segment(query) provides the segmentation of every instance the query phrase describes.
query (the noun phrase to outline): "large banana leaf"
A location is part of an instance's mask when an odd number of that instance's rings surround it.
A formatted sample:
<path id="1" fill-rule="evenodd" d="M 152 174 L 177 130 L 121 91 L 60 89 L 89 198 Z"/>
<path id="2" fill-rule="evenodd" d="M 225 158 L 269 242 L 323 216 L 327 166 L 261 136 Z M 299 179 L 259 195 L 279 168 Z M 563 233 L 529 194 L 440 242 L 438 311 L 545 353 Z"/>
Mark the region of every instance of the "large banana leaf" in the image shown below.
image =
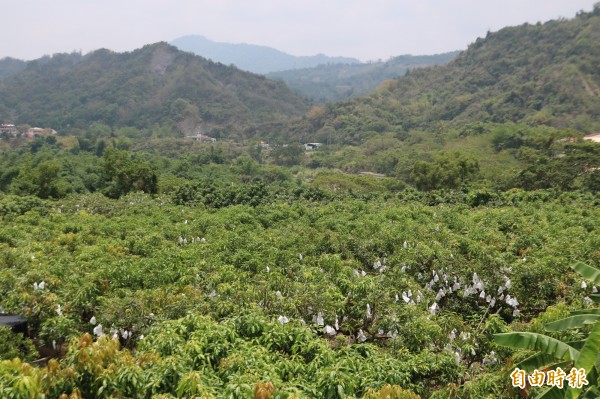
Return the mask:
<path id="1" fill-rule="evenodd" d="M 541 334 L 526 332 L 512 332 L 508 333 L 495 334 L 494 338 L 497 344 L 514 348 L 520 348 L 538 350 L 549 355 L 553 355 L 556 359 L 573 360 L 577 359 L 579 355 L 579 351 L 566 343 L 548 336 Z"/>
<path id="2" fill-rule="evenodd" d="M 583 397 L 585 399 L 596 399 L 600 398 L 600 391 L 597 389 L 593 387 L 589 389 L 588 390 Z"/>
<path id="3" fill-rule="evenodd" d="M 593 324 L 600 320 L 600 315 L 590 314 L 583 314 L 579 315 L 576 315 L 552 322 L 545 325 L 545 329 L 552 332 L 583 327 L 587 325 Z"/>
<path id="4" fill-rule="evenodd" d="M 575 310 L 570 312 L 571 315 L 576 315 L 587 314 L 600 315 L 600 308 L 591 308 L 589 309 L 585 309 Z"/>
<path id="5" fill-rule="evenodd" d="M 499 334 L 494 335 L 494 339 L 498 344 L 515 348 L 526 348 L 540 351 L 541 352 L 524 360 L 518 366 L 528 369 L 540 368 L 553 363 L 551 356 L 557 359 L 570 360 L 574 361 L 574 367 L 578 369 L 583 368 L 588 376 L 593 376 L 594 382 L 599 371 L 600 359 L 600 322 L 600 309 L 585 309 L 571 312 L 571 316 L 545 325 L 546 331 L 559 331 L 576 328 L 580 328 L 591 324 L 595 324 L 590 334 L 586 339 L 584 346 L 576 345 L 579 350 L 568 344 L 542 334 L 518 332 Z M 561 398 L 576 399 L 582 394 L 582 389 L 570 388 L 561 391 L 555 387 L 549 387 L 539 394 L 536 399 L 556 399 Z M 578 262 L 571 267 L 588 280 L 600 285 L 600 269 Z M 598 397 L 597 387 L 586 387 L 585 398 L 594 398 Z M 600 295 L 591 295 L 593 302 L 600 303 Z"/>
<path id="6" fill-rule="evenodd" d="M 563 367 L 563 368 L 571 363 L 571 361 L 557 363 L 557 359 L 553 356 L 542 352 L 539 352 L 529 357 L 522 361 L 517 364 L 518 367 L 526 371 L 531 372 L 537 369 L 542 369 L 549 366 L 552 366 L 552 368 L 559 367 Z"/>
<path id="7" fill-rule="evenodd" d="M 583 368 L 588 376 L 590 375 L 598 360 L 600 352 L 600 323 L 597 323 L 592 330 L 580 352 L 579 357 L 575 359 L 575 368 L 579 369 Z M 571 398 L 576 399 L 579 395 L 582 389 L 571 389 L 572 393 Z"/>
<path id="8" fill-rule="evenodd" d="M 596 284 L 600 285 L 600 270 L 596 268 L 581 262 L 578 262 L 570 266 L 573 267 L 572 268 L 584 277 L 584 278 L 593 282 Z"/>
<path id="9" fill-rule="evenodd" d="M 556 387 L 552 386 L 552 387 L 547 388 L 534 398 L 537 399 L 564 399 L 564 390 L 562 390 Z"/>
<path id="10" fill-rule="evenodd" d="M 538 352 L 518 363 L 517 366 L 522 369 L 529 372 L 533 371 L 537 369 L 540 370 L 549 367 L 553 369 L 557 367 L 565 368 L 574 362 L 570 361 L 557 362 L 556 358 L 552 356 L 542 352 Z M 586 341 L 584 340 L 577 341 L 571 341 L 566 343 L 575 349 L 580 351 L 584 345 Z"/>

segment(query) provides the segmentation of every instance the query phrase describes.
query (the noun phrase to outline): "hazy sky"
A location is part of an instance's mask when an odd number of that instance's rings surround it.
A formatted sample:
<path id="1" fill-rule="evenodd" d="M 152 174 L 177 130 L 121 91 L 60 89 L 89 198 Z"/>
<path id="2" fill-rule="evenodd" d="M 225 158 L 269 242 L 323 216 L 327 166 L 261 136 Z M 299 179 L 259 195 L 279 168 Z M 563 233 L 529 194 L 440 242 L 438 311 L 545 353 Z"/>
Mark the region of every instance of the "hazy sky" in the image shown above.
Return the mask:
<path id="1" fill-rule="evenodd" d="M 580 10 L 591 11 L 596 0 L 258 0 L 251 1 L 237 0 L 0 0 L 2 19 L 0 30 L 0 58 L 8 56 L 23 59 L 34 59 L 46 54 L 76 51 L 88 52 L 100 48 L 107 48 L 116 51 L 129 51 L 150 43 L 168 41 L 184 35 L 199 34 L 216 41 L 267 45 L 295 55 L 311 55 L 322 53 L 332 56 L 350 56 L 364 60 L 384 59 L 401 54 L 431 54 L 465 48 L 478 37 L 484 36 L 488 30 L 495 31 L 503 27 L 548 20 L 562 17 L 571 18 Z"/>

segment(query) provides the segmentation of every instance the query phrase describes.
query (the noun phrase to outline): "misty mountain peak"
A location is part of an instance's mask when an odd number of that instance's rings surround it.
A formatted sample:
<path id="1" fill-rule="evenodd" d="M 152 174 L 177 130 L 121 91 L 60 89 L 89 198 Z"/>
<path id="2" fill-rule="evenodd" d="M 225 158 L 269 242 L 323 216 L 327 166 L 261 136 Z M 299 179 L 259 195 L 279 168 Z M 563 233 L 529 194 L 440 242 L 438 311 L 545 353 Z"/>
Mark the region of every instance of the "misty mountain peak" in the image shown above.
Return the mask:
<path id="1" fill-rule="evenodd" d="M 322 64 L 333 63 L 344 63 L 348 64 L 361 63 L 357 59 L 346 57 L 331 57 L 321 54 L 310 56 L 295 56 L 267 46 L 241 43 L 234 44 L 230 43 L 215 42 L 203 36 L 195 35 L 190 35 L 175 39 L 170 43 L 178 48 L 213 60 L 228 65 L 232 64 L 243 70 L 261 74 L 266 74 L 272 72 L 294 69 L 315 67 Z"/>

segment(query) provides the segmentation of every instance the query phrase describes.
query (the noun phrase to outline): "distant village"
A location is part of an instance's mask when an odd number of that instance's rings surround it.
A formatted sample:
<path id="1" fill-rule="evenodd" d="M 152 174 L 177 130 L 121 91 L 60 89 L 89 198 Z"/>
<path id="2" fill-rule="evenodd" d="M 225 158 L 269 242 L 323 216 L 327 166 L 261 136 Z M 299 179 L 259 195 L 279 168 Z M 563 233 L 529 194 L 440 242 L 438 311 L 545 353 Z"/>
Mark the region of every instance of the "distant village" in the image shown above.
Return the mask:
<path id="1" fill-rule="evenodd" d="M 37 137 L 44 137 L 56 135 L 57 131 L 51 128 L 47 128 L 31 127 L 24 131 L 20 131 L 14 124 L 0 124 L 0 138 L 19 138 L 33 139 Z M 217 139 L 201 133 L 198 133 L 190 135 L 185 135 L 184 138 L 199 142 L 210 143 L 217 142 Z M 600 143 L 600 133 L 594 133 L 583 136 L 582 140 L 591 141 L 596 143 Z M 306 151 L 318 150 L 322 145 L 322 143 L 304 143 L 303 146 Z M 580 138 L 574 137 L 568 137 L 558 140 L 560 142 L 575 142 Z M 268 149 L 272 146 L 264 141 L 260 141 L 259 145 L 264 149 Z M 282 147 L 286 147 L 289 145 L 283 144 Z"/>
<path id="2" fill-rule="evenodd" d="M 54 129 L 34 127 L 30 128 L 23 132 L 19 131 L 14 124 L 0 124 L 0 137 L 6 137 L 11 138 L 23 137 L 28 139 L 32 139 L 38 137 L 44 137 L 58 134 Z"/>
<path id="3" fill-rule="evenodd" d="M 186 135 L 185 138 L 190 139 L 201 142 L 217 142 L 216 138 L 215 138 L 199 133 L 192 135 Z M 305 151 L 310 151 L 319 149 L 322 145 L 322 143 L 304 143 L 303 146 Z M 268 150 L 271 146 L 270 144 L 261 140 L 259 144 L 261 148 Z M 282 147 L 287 147 L 287 144 L 283 144 Z"/>
<path id="4" fill-rule="evenodd" d="M 31 127 L 24 131 L 20 131 L 14 124 L 0 124 L 0 138 L 20 138 L 33 139 L 37 137 L 46 137 L 58 134 L 56 130 L 48 128 Z M 217 141 L 217 139 L 201 133 L 197 133 L 192 135 L 186 135 L 185 138 L 190 139 L 194 141 L 208 143 L 213 143 Z M 312 143 L 304 143 L 303 146 L 305 151 L 309 151 L 318 150 L 323 144 L 314 142 Z M 264 149 L 268 150 L 271 146 L 270 144 L 264 141 L 260 141 L 259 145 Z M 282 147 L 287 147 L 287 144 L 283 144 Z M 600 135 L 599 133 L 598 141 L 600 141 Z"/>

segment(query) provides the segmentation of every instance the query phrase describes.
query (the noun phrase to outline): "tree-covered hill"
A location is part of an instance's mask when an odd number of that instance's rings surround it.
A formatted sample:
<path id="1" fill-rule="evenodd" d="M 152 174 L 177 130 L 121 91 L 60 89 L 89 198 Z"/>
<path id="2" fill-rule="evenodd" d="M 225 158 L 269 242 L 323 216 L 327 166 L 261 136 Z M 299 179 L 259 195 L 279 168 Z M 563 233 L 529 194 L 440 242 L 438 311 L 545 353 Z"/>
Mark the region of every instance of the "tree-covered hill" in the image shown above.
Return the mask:
<path id="1" fill-rule="evenodd" d="M 535 25 L 526 24 L 516 27 L 508 27 L 478 39 L 454 60 L 447 65 L 412 70 L 407 76 L 382 83 L 370 96 L 338 103 L 314 110 L 292 128 L 295 135 L 323 141 L 328 137 L 337 142 L 358 143 L 377 133 L 392 132 L 400 135 L 414 129 L 442 132 L 449 127 L 457 127 L 476 121 L 500 123 L 521 122 L 531 125 L 547 125 L 560 128 L 570 127 L 582 131 L 600 130 L 600 68 L 600 3 L 590 12 L 582 12 L 570 20 L 557 20 Z"/>
<path id="2" fill-rule="evenodd" d="M 267 77 L 282 80 L 294 91 L 318 103 L 332 102 L 352 97 L 367 95 L 377 87 L 381 82 L 402 76 L 410 69 L 447 63 L 457 56 L 459 52 L 455 51 L 441 54 L 413 56 L 414 55 L 401 55 L 384 62 L 354 63 L 349 64 L 329 63 L 310 68 L 296 69 L 269 73 Z"/>
<path id="3" fill-rule="evenodd" d="M 84 56 L 80 54 L 61 54 L 29 62 L 24 70 L 0 81 L 0 120 L 13 123 L 45 126 L 67 133 L 74 128 L 86 128 L 94 121 L 110 126 L 132 126 L 140 128 L 159 126 L 174 128 L 177 124 L 191 130 L 199 127 L 217 136 L 234 133 L 243 125 L 277 120 L 306 112 L 306 101 L 291 92 L 283 83 L 274 81 L 180 51 L 165 43 L 158 43 L 127 53 L 115 53 L 108 50 L 99 50 Z"/>
<path id="4" fill-rule="evenodd" d="M 8 57 L 0 59 L 0 80 L 13 75 L 23 70 L 26 66 L 26 62 L 24 61 Z"/>

